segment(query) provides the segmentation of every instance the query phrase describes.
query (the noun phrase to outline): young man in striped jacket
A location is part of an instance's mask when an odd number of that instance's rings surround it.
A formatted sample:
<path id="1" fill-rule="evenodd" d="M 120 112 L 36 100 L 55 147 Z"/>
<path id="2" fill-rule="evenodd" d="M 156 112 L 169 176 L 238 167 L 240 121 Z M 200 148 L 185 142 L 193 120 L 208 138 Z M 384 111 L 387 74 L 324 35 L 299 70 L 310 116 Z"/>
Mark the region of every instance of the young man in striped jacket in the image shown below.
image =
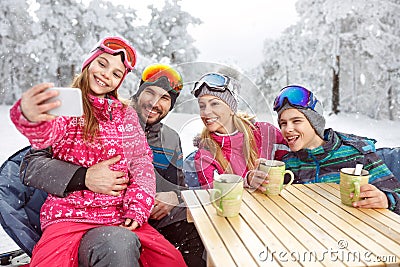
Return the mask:
<path id="1" fill-rule="evenodd" d="M 278 122 L 283 135 L 291 150 L 283 159 L 286 164 L 286 168 L 291 170 L 295 176 L 294 183 L 322 183 L 327 182 L 340 183 L 340 168 L 354 167 L 358 164 L 363 164 L 363 168 L 369 172 L 370 176 L 369 184 L 360 187 L 362 200 L 352 203 L 355 208 L 388 208 L 400 215 L 400 183 L 381 159 L 375 152 L 375 140 L 337 132 L 332 129 L 325 129 L 325 119 L 322 114 L 323 110 L 321 103 L 310 91 L 303 87 L 295 85 L 291 85 L 282 89 L 274 102 L 274 109 L 278 114 Z M 251 185 L 258 188 L 261 183 L 268 180 L 267 174 L 260 171 L 252 171 L 248 178 Z"/>

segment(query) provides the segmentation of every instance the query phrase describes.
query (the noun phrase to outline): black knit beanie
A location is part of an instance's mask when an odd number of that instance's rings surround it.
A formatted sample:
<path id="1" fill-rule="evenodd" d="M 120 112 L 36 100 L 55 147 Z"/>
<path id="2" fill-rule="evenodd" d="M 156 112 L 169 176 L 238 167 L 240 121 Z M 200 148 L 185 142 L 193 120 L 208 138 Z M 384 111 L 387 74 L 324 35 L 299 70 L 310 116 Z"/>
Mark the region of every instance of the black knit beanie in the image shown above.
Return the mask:
<path id="1" fill-rule="evenodd" d="M 138 90 L 137 91 L 134 96 L 134 98 L 138 99 L 139 95 L 141 94 L 143 90 L 149 86 L 156 86 L 162 88 L 168 92 L 171 98 L 171 105 L 170 110 L 172 110 L 176 102 L 177 98 L 180 94 L 173 90 L 172 90 L 168 79 L 166 76 L 162 76 L 153 82 L 145 82 L 142 80 L 140 81 L 140 85 Z"/>

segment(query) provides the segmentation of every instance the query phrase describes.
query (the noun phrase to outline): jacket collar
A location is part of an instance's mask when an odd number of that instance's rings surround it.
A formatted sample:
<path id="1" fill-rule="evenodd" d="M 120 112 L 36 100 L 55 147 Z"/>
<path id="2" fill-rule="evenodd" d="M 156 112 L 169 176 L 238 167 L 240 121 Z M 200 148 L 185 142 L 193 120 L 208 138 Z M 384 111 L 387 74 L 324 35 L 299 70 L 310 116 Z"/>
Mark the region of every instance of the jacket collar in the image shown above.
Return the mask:
<path id="1" fill-rule="evenodd" d="M 112 96 L 101 98 L 88 94 L 89 100 L 93 107 L 93 111 L 98 120 L 109 120 L 110 118 L 110 111 L 112 114 L 112 111 L 116 108 L 121 108 L 122 104 L 119 100 Z"/>
<path id="2" fill-rule="evenodd" d="M 90 94 L 88 94 L 89 100 L 95 108 L 103 109 L 104 107 L 108 107 L 109 102 L 114 107 L 121 107 L 122 105 L 122 104 L 119 100 L 112 96 L 109 96 L 102 98 L 97 97 Z"/>
<path id="3" fill-rule="evenodd" d="M 211 137 L 219 144 L 222 149 L 226 148 L 229 149 L 231 148 L 231 143 L 240 144 L 242 144 L 242 141 L 240 140 L 243 136 L 243 133 L 242 133 L 238 131 L 233 132 L 235 133 L 229 134 L 222 134 L 211 133 Z"/>
<path id="4" fill-rule="evenodd" d="M 140 122 L 140 123 L 143 128 L 144 125 L 144 130 L 146 134 L 147 135 L 158 134 L 160 132 L 162 125 L 161 121 L 151 125 L 145 125 L 145 127 L 143 122 Z"/>
<path id="5" fill-rule="evenodd" d="M 320 161 L 328 157 L 329 157 L 331 152 L 336 150 L 340 147 L 341 143 L 341 140 L 335 132 L 331 128 L 326 130 L 325 129 L 324 140 L 326 141 L 323 145 L 313 149 L 302 149 L 296 152 L 291 152 L 293 153 L 302 161 L 306 162 L 309 161 L 316 161 L 314 160 Z"/>

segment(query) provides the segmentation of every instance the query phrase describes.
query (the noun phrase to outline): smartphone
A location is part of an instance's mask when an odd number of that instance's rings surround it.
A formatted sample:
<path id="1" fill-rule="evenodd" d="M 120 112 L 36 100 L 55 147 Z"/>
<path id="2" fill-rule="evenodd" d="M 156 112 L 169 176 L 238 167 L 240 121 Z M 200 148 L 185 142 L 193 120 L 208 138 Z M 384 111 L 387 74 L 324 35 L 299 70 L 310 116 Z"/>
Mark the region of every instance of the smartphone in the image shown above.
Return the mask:
<path id="1" fill-rule="evenodd" d="M 57 90 L 59 93 L 59 95 L 50 99 L 46 101 L 46 103 L 53 102 L 57 100 L 62 101 L 60 106 L 49 111 L 48 113 L 52 115 L 58 116 L 62 116 L 79 117 L 83 115 L 82 93 L 79 88 L 61 87 L 54 87 L 46 90 Z"/>

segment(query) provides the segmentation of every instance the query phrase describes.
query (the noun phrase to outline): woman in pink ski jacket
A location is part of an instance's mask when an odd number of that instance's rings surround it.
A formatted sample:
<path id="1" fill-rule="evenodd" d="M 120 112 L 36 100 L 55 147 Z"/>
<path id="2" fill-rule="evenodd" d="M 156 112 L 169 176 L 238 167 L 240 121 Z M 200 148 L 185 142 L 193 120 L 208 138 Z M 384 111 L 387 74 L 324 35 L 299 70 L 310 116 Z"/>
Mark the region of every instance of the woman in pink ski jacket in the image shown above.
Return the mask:
<path id="1" fill-rule="evenodd" d="M 205 126 L 199 141 L 199 148 L 195 156 L 195 165 L 200 185 L 204 188 L 209 188 L 213 187 L 214 174 L 233 173 L 245 177 L 248 171 L 255 168 L 257 158 L 280 159 L 287 153 L 288 149 L 280 131 L 276 127 L 269 123 L 265 122 L 254 122 L 252 117 L 244 113 L 237 112 L 238 103 L 237 99 L 237 95 L 240 85 L 237 80 L 229 76 L 217 73 L 209 73 L 202 76 L 195 84 L 192 93 L 198 100 L 201 118 Z"/>
<path id="2" fill-rule="evenodd" d="M 78 266 L 78 249 L 81 238 L 90 229 L 102 226 L 118 226 L 127 228 L 138 235 L 142 248 L 140 261 L 143 266 L 164 264 L 168 266 L 185 266 L 182 256 L 175 248 L 147 223 L 154 202 L 155 190 L 155 177 L 151 151 L 134 109 L 118 100 L 117 90 L 126 76 L 133 68 L 136 62 L 135 49 L 120 37 L 107 37 L 98 44 L 83 64 L 82 73 L 74 79 L 72 86 L 82 89 L 84 115 L 80 117 L 56 117 L 44 114 L 37 115 L 30 108 L 29 101 L 44 102 L 43 97 L 49 98 L 51 91 L 43 92 L 53 84 L 39 84 L 28 90 L 10 110 L 11 119 L 19 131 L 27 137 L 34 148 L 41 149 L 51 146 L 55 158 L 85 167 L 89 167 L 104 160 L 120 155 L 120 160 L 109 168 L 122 173 L 127 183 L 127 189 L 111 196 L 86 190 L 73 192 L 63 198 L 53 195 L 49 195 L 41 210 L 40 218 L 43 235 L 33 251 L 31 266 Z"/>

